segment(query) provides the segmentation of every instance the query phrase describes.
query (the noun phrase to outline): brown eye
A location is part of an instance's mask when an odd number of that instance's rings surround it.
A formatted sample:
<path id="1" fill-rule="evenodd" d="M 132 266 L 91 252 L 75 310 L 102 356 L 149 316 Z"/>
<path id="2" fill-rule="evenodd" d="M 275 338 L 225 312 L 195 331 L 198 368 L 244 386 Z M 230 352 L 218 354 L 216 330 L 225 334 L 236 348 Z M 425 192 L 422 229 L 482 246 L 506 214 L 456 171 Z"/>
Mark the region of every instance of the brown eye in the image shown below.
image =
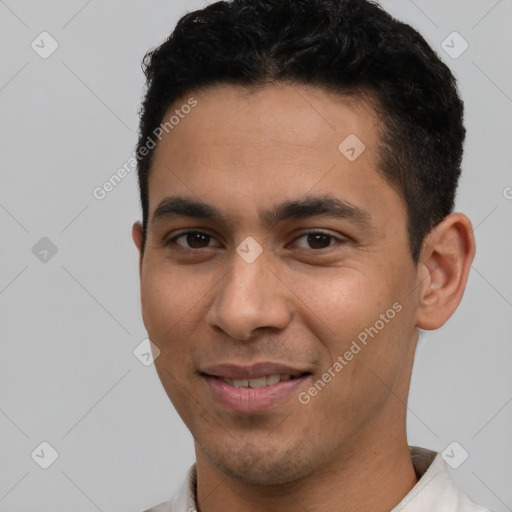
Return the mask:
<path id="1" fill-rule="evenodd" d="M 299 247 L 307 249 L 320 250 L 327 248 L 332 245 L 334 245 L 336 241 L 342 241 L 342 239 L 335 237 L 329 233 L 318 231 L 313 232 L 305 233 L 296 240 L 306 239 L 306 245 L 299 245 Z"/>
<path id="2" fill-rule="evenodd" d="M 312 249 L 321 249 L 329 246 L 330 245 L 329 241 L 333 238 L 331 236 L 323 234 L 309 234 L 311 235 L 307 235 L 307 240 Z"/>
<path id="3" fill-rule="evenodd" d="M 197 231 L 189 231 L 181 234 L 175 237 L 168 241 L 166 245 L 170 245 L 174 243 L 182 247 L 192 249 L 199 249 L 204 248 L 209 246 L 209 242 L 213 237 L 205 233 Z M 181 239 L 185 239 L 185 244 L 176 242 Z"/>

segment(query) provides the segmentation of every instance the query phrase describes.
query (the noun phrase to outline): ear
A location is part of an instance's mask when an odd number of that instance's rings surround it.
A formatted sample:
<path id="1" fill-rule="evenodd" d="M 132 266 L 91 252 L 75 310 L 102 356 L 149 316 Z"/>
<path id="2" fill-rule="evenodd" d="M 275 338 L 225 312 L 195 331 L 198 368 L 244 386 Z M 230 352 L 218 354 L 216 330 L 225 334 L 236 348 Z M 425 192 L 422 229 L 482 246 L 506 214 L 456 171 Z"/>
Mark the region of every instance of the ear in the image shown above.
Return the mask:
<path id="1" fill-rule="evenodd" d="M 142 254 L 141 249 L 142 251 L 143 231 L 142 224 L 139 220 L 133 224 L 132 229 L 132 238 L 139 252 L 139 278 L 142 273 Z"/>
<path id="2" fill-rule="evenodd" d="M 434 228 L 425 239 L 422 249 L 418 266 L 419 290 L 419 303 L 416 319 L 417 327 L 427 330 L 432 330 L 441 327 L 451 316 L 461 302 L 476 249 L 475 241 L 471 222 L 464 214 L 454 213 L 449 215 Z"/>

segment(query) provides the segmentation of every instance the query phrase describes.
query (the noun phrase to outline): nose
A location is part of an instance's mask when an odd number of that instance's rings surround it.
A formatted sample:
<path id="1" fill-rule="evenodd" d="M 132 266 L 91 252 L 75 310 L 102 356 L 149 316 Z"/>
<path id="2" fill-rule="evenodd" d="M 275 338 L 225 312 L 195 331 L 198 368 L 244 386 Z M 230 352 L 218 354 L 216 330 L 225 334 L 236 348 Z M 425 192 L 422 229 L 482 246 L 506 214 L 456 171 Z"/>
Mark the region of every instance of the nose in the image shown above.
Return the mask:
<path id="1" fill-rule="evenodd" d="M 237 254 L 234 254 L 231 270 L 223 277 L 216 290 L 215 297 L 207 314 L 206 320 L 209 326 L 215 329 L 220 329 L 229 336 L 234 339 L 245 341 L 249 339 L 257 328 L 269 328 L 284 329 L 290 323 L 292 315 L 292 294 L 284 280 L 272 266 L 264 251 L 255 261 L 248 263 Z"/>

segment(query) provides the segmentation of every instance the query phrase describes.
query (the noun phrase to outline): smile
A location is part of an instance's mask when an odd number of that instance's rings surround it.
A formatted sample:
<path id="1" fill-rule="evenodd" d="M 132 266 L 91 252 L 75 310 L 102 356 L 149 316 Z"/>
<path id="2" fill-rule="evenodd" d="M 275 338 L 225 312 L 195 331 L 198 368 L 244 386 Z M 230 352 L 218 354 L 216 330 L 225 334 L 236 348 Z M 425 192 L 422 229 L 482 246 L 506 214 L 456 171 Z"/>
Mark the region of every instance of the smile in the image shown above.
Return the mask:
<path id="1" fill-rule="evenodd" d="M 286 399 L 296 395 L 300 389 L 311 376 L 311 372 L 277 373 L 263 373 L 259 370 L 256 377 L 253 370 L 246 375 L 237 374 L 235 379 L 232 371 L 227 374 L 231 373 L 231 377 L 220 375 L 202 374 L 207 392 L 214 402 L 223 409 L 232 412 L 249 414 L 254 413 L 262 413 L 274 407 L 282 406 Z"/>
<path id="2" fill-rule="evenodd" d="M 296 377 L 289 374 L 284 374 L 282 375 L 277 374 L 273 375 L 269 375 L 257 378 L 249 379 L 231 379 L 224 377 L 218 377 L 225 383 L 236 388 L 251 388 L 256 389 L 274 385 L 280 382 L 294 379 Z"/>

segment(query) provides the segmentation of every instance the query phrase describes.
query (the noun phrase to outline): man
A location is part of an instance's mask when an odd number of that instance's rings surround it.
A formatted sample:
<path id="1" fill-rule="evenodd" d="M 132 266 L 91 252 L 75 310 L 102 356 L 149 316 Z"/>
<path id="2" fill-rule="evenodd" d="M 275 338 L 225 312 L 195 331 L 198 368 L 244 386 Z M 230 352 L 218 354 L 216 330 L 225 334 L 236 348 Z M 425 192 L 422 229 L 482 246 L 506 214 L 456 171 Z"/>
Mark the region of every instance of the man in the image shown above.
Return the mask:
<path id="1" fill-rule="evenodd" d="M 183 17 L 167 41 L 145 57 L 148 86 L 142 109 L 138 153 L 143 220 L 133 225 L 133 239 L 140 252 L 141 301 L 144 324 L 154 345 L 156 369 L 168 396 L 194 437 L 196 459 L 175 499 L 149 510 L 181 512 L 256 511 L 482 511 L 455 486 L 439 453 L 407 445 L 406 404 L 419 329 L 437 329 L 447 321 L 461 301 L 476 248 L 471 223 L 465 215 L 453 212 L 464 138 L 463 109 L 452 74 L 418 33 L 367 0 L 235 0 L 215 3 Z"/>

